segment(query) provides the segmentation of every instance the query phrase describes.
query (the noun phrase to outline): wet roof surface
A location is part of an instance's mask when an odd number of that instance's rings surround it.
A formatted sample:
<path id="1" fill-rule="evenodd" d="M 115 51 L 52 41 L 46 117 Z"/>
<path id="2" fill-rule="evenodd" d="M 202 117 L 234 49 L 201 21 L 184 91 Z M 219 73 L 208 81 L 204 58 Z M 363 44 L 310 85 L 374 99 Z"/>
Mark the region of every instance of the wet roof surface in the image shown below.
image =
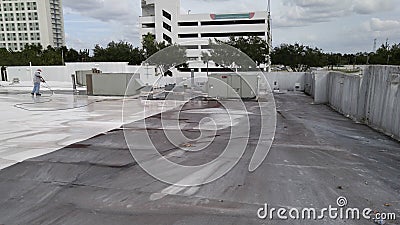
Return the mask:
<path id="1" fill-rule="evenodd" d="M 256 140 L 250 139 L 249 146 L 242 159 L 228 174 L 214 182 L 197 187 L 181 187 L 171 192 L 171 185 L 156 180 L 141 169 L 133 159 L 124 139 L 123 130 L 117 129 L 82 142 L 76 143 L 55 152 L 23 162 L 0 171 L 0 224 L 262 224 L 373 224 L 373 221 L 271 221 L 264 221 L 257 219 L 257 209 L 267 202 L 271 207 L 311 207 L 322 208 L 334 205 L 338 196 L 346 196 L 351 206 L 400 213 L 400 144 L 393 140 L 363 125 L 357 124 L 335 112 L 325 105 L 312 105 L 312 99 L 302 94 L 281 94 L 275 96 L 278 109 L 278 121 L 275 139 L 269 156 L 255 172 L 248 172 L 248 166 Z M 219 153 L 229 136 L 226 129 L 219 130 L 216 135 L 216 140 L 208 150 L 194 153 L 182 152 L 166 143 L 161 130 L 153 128 L 151 135 L 159 148 L 160 153 L 164 155 L 170 154 L 172 161 L 190 165 L 213 160 Z M 182 120 L 194 127 L 207 110 L 200 113 L 197 109 L 182 112 Z M 250 119 L 253 132 L 260 130 L 256 112 Z M 147 119 L 155 126 L 159 117 L 154 116 Z M 250 109 L 253 103 L 247 101 L 246 106 Z M 158 193 L 170 193 L 159 197 Z"/>
<path id="2" fill-rule="evenodd" d="M 154 102 L 154 107 L 149 107 L 152 103 L 146 105 L 146 101 L 130 98 L 88 96 L 74 95 L 71 93 L 61 93 L 58 89 L 55 95 L 45 91 L 41 97 L 32 97 L 30 92 L 12 93 L 4 93 L 0 94 L 0 107 L 2 110 L 0 124 L 0 170 L 21 161 L 55 151 L 74 143 L 93 137 L 97 135 L 119 127 L 124 123 L 121 115 L 123 103 L 129 102 L 131 115 L 124 118 L 124 121 L 134 121 L 144 119 L 143 109 L 148 108 L 147 113 L 153 115 L 169 108 L 169 106 L 159 107 L 157 102 Z"/>

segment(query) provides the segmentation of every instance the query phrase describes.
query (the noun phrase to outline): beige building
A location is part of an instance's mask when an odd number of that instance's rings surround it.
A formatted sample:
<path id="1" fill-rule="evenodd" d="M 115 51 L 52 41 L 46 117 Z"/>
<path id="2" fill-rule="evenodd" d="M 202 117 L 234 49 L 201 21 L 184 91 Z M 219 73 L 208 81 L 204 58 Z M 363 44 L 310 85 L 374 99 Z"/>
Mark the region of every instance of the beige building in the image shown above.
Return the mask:
<path id="1" fill-rule="evenodd" d="M 232 37 L 240 37 L 257 36 L 267 41 L 271 46 L 271 34 L 269 24 L 269 11 L 243 12 L 224 14 L 215 14 L 211 13 L 201 14 L 182 14 L 180 4 L 181 0 L 141 0 L 142 14 L 140 18 L 140 31 L 141 37 L 149 33 L 154 35 L 155 39 L 159 42 L 175 43 L 183 46 L 187 48 L 188 61 L 202 61 L 201 54 L 209 49 L 209 40 L 219 39 L 225 41 Z"/>
<path id="2" fill-rule="evenodd" d="M 64 22 L 62 8 L 62 0 L 0 0 L 0 48 L 6 48 L 15 51 L 22 50 L 26 44 L 40 44 L 45 48 L 49 45 L 55 47 L 60 47 L 65 45 Z"/>

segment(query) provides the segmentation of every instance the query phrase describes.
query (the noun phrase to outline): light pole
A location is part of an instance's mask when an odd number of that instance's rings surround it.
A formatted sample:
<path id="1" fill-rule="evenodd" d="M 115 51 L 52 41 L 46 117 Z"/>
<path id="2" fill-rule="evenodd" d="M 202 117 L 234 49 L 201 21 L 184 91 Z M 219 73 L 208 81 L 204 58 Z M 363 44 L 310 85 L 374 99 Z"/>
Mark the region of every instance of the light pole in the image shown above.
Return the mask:
<path id="1" fill-rule="evenodd" d="M 33 79 L 32 68 L 32 62 L 29 62 L 29 69 L 31 78 Z"/>
<path id="2" fill-rule="evenodd" d="M 193 96 L 194 91 L 195 81 L 195 73 L 194 69 L 191 69 L 191 84 L 190 97 L 191 101 L 192 99 L 194 95 Z"/>
<path id="3" fill-rule="evenodd" d="M 208 59 L 206 63 L 207 65 L 207 72 L 206 70 L 207 74 L 207 78 L 209 74 L 209 63 Z"/>
<path id="4" fill-rule="evenodd" d="M 206 69 L 207 76 L 208 78 L 209 72 L 209 59 L 208 58 L 205 60 L 203 60 L 203 64 L 204 62 L 207 66 L 207 71 Z"/>
<path id="5" fill-rule="evenodd" d="M 355 70 L 356 65 L 357 61 L 357 55 L 355 55 L 354 58 L 353 70 Z"/>
<path id="6" fill-rule="evenodd" d="M 388 55 L 387 60 L 387 65 L 389 65 L 389 60 L 390 62 L 391 55 Z"/>
<path id="7" fill-rule="evenodd" d="M 62 47 L 61 49 L 61 53 L 62 61 L 62 65 L 65 65 L 64 56 L 64 51 Z"/>
<path id="8" fill-rule="evenodd" d="M 267 11 L 268 15 L 267 22 L 267 36 L 268 54 L 266 62 L 266 67 L 268 68 L 268 72 L 271 72 L 271 63 L 272 65 L 270 54 L 271 56 L 272 42 L 272 35 L 271 20 L 271 2 L 272 1 L 268 0 Z"/>

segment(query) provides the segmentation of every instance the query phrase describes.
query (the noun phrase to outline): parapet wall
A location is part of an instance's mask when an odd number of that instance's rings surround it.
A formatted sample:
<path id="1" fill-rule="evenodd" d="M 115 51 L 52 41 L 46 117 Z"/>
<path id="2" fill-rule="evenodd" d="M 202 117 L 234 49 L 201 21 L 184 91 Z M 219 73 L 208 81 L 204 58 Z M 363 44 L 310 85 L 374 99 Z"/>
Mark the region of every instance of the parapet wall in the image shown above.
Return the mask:
<path id="1" fill-rule="evenodd" d="M 21 81 L 32 81 L 33 74 L 37 69 L 41 69 L 43 71 L 42 75 L 47 81 L 68 82 L 72 84 L 71 75 L 76 73 L 76 71 L 89 70 L 96 68 L 100 70 L 104 73 L 136 73 L 142 67 L 138 66 L 131 66 L 126 62 L 85 62 L 83 63 L 68 63 L 64 66 L 25 66 L 7 67 L 8 80 L 11 81 L 15 78 L 17 78 Z"/>
<path id="2" fill-rule="evenodd" d="M 359 107 L 363 100 L 360 94 L 360 85 L 362 81 L 362 76 L 356 75 L 349 75 L 341 73 L 336 72 L 332 72 L 328 74 L 327 81 L 327 97 L 329 105 L 336 110 L 341 113 L 353 119 L 358 121 L 362 121 L 365 114 L 364 110 Z"/>
<path id="3" fill-rule="evenodd" d="M 400 141 L 400 67 L 390 66 L 370 66 L 365 70 L 359 93 L 359 100 L 360 98 L 359 109 L 365 111 L 365 123 L 387 134 L 391 135 Z"/>
<path id="4" fill-rule="evenodd" d="M 337 111 L 359 122 L 364 123 L 396 139 L 400 140 L 400 67 L 392 66 L 369 66 L 364 69 L 363 75 L 353 75 L 336 72 L 312 73 L 306 75 L 306 92 L 314 97 L 314 102 L 328 104 Z"/>
<path id="5" fill-rule="evenodd" d="M 278 89 L 282 91 L 304 91 L 305 89 L 305 83 L 306 73 L 304 72 L 272 72 L 268 73 L 264 73 L 272 89 Z"/>

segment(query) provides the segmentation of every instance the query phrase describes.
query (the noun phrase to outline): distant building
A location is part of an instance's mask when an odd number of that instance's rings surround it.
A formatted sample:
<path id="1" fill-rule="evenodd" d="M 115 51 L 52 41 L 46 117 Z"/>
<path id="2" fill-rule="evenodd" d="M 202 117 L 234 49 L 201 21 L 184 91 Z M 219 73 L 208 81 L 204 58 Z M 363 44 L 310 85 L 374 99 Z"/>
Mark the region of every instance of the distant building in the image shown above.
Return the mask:
<path id="1" fill-rule="evenodd" d="M 159 42 L 163 41 L 182 45 L 186 47 L 189 60 L 201 60 L 201 52 L 207 49 L 209 44 L 209 39 L 227 40 L 231 36 L 258 36 L 268 41 L 268 11 L 264 11 L 244 13 L 220 14 L 190 14 L 190 11 L 185 14 L 181 14 L 180 0 L 141 0 L 142 10 L 142 15 L 140 19 L 141 36 L 145 35 L 149 33 L 155 35 L 155 39 Z"/>
<path id="2" fill-rule="evenodd" d="M 49 45 L 55 47 L 65 46 L 64 24 L 61 0 L 0 0 L 0 48 L 6 48 L 15 51 L 22 50 L 26 44 L 40 44 L 45 48 Z"/>

